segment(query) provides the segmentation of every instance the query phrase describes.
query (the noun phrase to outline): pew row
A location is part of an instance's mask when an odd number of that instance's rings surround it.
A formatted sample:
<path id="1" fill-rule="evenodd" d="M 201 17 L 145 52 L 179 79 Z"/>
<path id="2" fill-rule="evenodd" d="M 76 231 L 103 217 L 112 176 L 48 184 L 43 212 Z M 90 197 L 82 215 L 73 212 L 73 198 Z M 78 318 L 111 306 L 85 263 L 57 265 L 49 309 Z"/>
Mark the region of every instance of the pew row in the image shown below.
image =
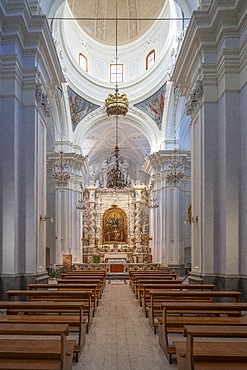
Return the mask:
<path id="1" fill-rule="evenodd" d="M 215 285 L 211 284 L 166 284 L 168 283 L 162 284 L 153 284 L 145 283 L 141 285 L 139 301 L 144 313 L 145 313 L 146 317 L 148 316 L 148 304 L 149 306 L 151 300 L 151 296 L 150 291 L 153 290 L 157 291 L 158 290 L 162 291 L 166 290 L 179 291 L 213 291 L 215 287 Z M 141 298 L 141 303 L 140 301 Z"/>
<path id="2" fill-rule="evenodd" d="M 67 324 L 30 324 L 1 322 L 0 333 L 0 369 L 20 369 L 24 370 L 33 369 L 67 370 L 72 369 L 73 352 L 75 344 L 75 340 L 71 340 L 67 339 L 69 332 L 69 328 Z M 54 339 L 43 339 L 42 336 L 52 336 Z"/>
<path id="3" fill-rule="evenodd" d="M 190 302 L 162 302 L 163 316 L 158 318 L 159 330 L 159 343 L 163 350 L 169 362 L 172 363 L 172 356 L 175 355 L 175 347 L 171 339 L 173 334 L 179 335 L 183 336 L 184 325 L 190 324 L 197 325 L 213 325 L 217 326 L 232 325 L 236 325 L 247 326 L 247 317 L 242 317 L 242 311 L 247 310 L 247 303 L 224 302 L 193 302 L 193 304 Z"/>
<path id="4" fill-rule="evenodd" d="M 240 370 L 247 369 L 247 330 L 247 326 L 228 326 L 200 325 L 186 325 L 184 328 L 184 335 L 186 338 L 186 342 L 178 341 L 174 342 L 176 349 L 178 368 L 178 370 L 219 370 L 217 369 Z M 208 340 L 199 341 L 197 340 L 203 338 Z M 225 338 L 231 339 L 231 341 L 224 341 Z M 214 341 L 216 337 L 218 340 Z"/>
<path id="5" fill-rule="evenodd" d="M 9 301 L 10 300 L 25 298 L 30 300 L 28 301 L 42 301 L 65 302 L 79 302 L 83 303 L 83 313 L 86 320 L 86 327 L 87 333 L 91 325 L 93 316 L 94 304 L 91 299 L 91 293 L 89 292 L 80 291 L 76 290 L 76 291 L 45 290 L 10 290 L 6 292 Z"/>
<path id="6" fill-rule="evenodd" d="M 240 302 L 241 293 L 237 291 L 180 291 L 150 290 L 151 297 L 150 302 L 148 306 L 148 320 L 150 325 L 155 333 L 158 326 L 157 316 L 162 316 L 162 310 L 161 303 L 164 302 L 174 301 L 175 302 L 181 301 L 186 302 L 190 302 L 194 303 L 199 301 L 204 302 L 213 302 L 217 300 L 228 300 L 236 302 Z"/>
<path id="7" fill-rule="evenodd" d="M 76 356 L 76 362 L 78 359 L 84 346 L 86 337 L 86 320 L 83 316 L 83 304 L 79 302 L 68 302 L 24 301 L 0 301 L 0 308 L 5 314 L 0 316 L 0 322 L 20 323 L 24 323 L 28 324 L 33 323 L 60 324 L 65 324 L 69 325 L 70 332 L 74 332 L 78 334 L 77 342 L 74 348 L 74 352 Z"/>

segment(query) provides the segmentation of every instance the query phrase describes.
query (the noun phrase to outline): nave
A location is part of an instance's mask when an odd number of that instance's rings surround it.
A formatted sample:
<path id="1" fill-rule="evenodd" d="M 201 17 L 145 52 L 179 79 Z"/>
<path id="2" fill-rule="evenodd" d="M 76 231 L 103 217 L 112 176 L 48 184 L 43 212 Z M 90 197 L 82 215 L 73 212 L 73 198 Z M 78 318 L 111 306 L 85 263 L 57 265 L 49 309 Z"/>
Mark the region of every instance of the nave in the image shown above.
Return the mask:
<path id="1" fill-rule="evenodd" d="M 113 280 L 111 284 L 107 284 L 95 316 L 83 350 L 78 363 L 74 363 L 73 369 L 78 370 L 159 370 L 168 370 L 177 369 L 177 364 L 169 365 L 167 360 L 158 342 L 158 335 L 154 335 L 147 319 L 143 314 L 142 310 L 135 298 L 134 294 L 129 285 L 121 281 Z"/>

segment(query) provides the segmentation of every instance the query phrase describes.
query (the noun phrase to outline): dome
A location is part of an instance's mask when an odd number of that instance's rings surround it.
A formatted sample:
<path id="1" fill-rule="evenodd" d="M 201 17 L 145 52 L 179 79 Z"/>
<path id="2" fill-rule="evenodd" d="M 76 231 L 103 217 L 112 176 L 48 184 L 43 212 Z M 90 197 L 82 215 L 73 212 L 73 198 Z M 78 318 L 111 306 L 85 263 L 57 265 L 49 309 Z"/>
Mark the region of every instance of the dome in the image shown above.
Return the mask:
<path id="1" fill-rule="evenodd" d="M 116 24 L 115 20 L 116 16 L 116 0 L 101 0 L 103 1 L 92 0 L 89 2 L 85 0 L 68 0 L 68 4 L 75 18 L 77 18 L 80 26 L 88 35 L 97 41 L 109 45 L 114 45 L 116 41 Z M 129 43 L 134 41 L 145 33 L 151 26 L 159 15 L 164 5 L 165 0 L 157 0 L 153 2 L 146 0 L 133 0 L 129 1 L 125 0 L 117 3 L 118 33 L 118 41 L 119 45 Z"/>

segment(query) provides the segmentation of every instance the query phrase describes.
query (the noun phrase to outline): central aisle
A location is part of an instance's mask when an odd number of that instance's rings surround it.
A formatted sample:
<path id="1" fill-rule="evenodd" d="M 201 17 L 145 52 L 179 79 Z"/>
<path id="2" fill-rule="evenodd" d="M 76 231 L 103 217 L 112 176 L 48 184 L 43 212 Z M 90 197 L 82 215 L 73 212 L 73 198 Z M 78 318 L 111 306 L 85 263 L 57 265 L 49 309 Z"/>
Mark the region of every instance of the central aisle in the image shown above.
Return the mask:
<path id="1" fill-rule="evenodd" d="M 158 335 L 154 335 L 129 285 L 118 281 L 114 281 L 110 284 L 107 284 L 95 316 L 89 333 L 86 337 L 86 343 L 80 358 L 79 363 L 74 365 L 73 369 L 78 370 L 160 370 L 168 370 L 177 369 L 176 365 L 169 365 L 158 343 Z"/>

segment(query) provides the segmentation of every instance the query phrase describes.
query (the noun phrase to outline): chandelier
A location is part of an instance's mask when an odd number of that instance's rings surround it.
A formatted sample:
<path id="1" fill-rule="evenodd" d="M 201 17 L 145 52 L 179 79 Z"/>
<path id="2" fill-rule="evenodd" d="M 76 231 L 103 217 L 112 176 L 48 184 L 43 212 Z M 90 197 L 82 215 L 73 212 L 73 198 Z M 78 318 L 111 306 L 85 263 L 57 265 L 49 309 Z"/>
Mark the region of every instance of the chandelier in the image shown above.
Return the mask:
<path id="1" fill-rule="evenodd" d="M 55 162 L 53 170 L 53 175 L 52 175 L 55 180 L 57 184 L 57 185 L 62 187 L 67 185 L 69 180 L 70 180 L 70 173 L 66 170 L 69 166 L 67 162 L 66 162 L 64 158 L 64 154 L 62 150 L 59 153 L 59 159 Z"/>
<path id="2" fill-rule="evenodd" d="M 118 117 L 116 114 L 116 143 L 114 148 L 114 152 L 115 162 L 114 167 L 110 169 L 107 173 L 107 188 L 118 189 L 122 189 L 127 186 L 129 185 L 129 184 L 120 168 L 119 160 L 119 156 L 118 135 Z"/>
<path id="3" fill-rule="evenodd" d="M 179 93 L 176 91 L 177 87 L 174 90 L 174 141 L 174 148 L 172 153 L 173 153 L 171 161 L 168 165 L 167 168 L 170 172 L 166 175 L 166 179 L 170 182 L 174 183 L 175 187 L 176 186 L 178 181 L 179 181 L 184 177 L 184 173 L 182 170 L 182 162 L 181 162 L 179 157 L 178 150 L 176 147 L 176 120 L 177 106 L 179 98 Z"/>
<path id="4" fill-rule="evenodd" d="M 125 116 L 128 111 L 128 99 L 126 94 L 119 95 L 118 89 L 116 86 L 115 93 L 116 94 L 111 94 L 111 92 L 105 100 L 106 112 L 108 116 L 120 115 Z"/>
<path id="5" fill-rule="evenodd" d="M 116 46 L 115 50 L 116 54 L 115 58 L 116 62 L 115 69 L 116 74 L 115 79 L 116 83 L 115 90 L 115 94 L 109 94 L 105 101 L 106 112 L 108 116 L 116 116 L 120 115 L 125 116 L 128 111 L 128 106 L 129 104 L 128 99 L 126 94 L 122 94 L 122 95 L 119 94 L 118 83 L 118 63 L 118 19 L 118 15 L 117 0 L 116 1 L 116 23 L 115 27 L 116 37 Z"/>
<path id="6" fill-rule="evenodd" d="M 118 116 L 125 116 L 128 111 L 128 106 L 129 102 L 126 94 L 119 95 L 118 82 L 117 68 L 118 54 L 118 24 L 117 19 L 118 21 L 117 14 L 117 0 L 116 1 L 116 61 L 116 69 L 115 67 L 116 75 L 115 80 L 116 84 L 115 89 L 115 94 L 109 94 L 105 101 L 106 112 L 108 116 L 115 116 L 116 123 L 115 128 L 116 132 L 115 136 L 116 140 L 114 151 L 115 162 L 114 167 L 110 169 L 107 173 L 107 187 L 114 189 L 122 189 L 128 185 L 124 175 L 120 168 L 119 159 L 118 131 Z"/>

